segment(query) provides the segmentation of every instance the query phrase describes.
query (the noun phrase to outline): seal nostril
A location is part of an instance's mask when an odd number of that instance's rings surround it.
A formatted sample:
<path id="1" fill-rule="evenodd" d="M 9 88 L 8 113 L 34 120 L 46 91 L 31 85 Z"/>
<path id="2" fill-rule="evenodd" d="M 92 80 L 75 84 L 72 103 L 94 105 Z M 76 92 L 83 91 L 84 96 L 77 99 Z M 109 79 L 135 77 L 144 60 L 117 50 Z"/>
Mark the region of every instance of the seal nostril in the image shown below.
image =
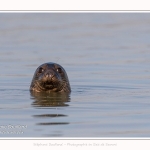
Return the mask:
<path id="1" fill-rule="evenodd" d="M 52 72 L 48 72 L 44 75 L 48 78 L 52 78 L 53 77 L 53 73 Z"/>

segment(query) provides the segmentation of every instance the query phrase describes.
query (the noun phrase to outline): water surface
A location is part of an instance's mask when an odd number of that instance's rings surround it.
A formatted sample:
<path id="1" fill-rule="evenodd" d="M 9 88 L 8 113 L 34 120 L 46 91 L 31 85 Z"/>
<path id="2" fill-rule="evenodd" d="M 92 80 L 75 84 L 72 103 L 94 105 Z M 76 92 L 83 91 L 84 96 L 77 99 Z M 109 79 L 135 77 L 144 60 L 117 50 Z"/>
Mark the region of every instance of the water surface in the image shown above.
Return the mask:
<path id="1" fill-rule="evenodd" d="M 150 13 L 144 13 L 75 13 L 0 13 L 0 65 L 0 92 L 1 96 L 0 101 L 0 137 L 150 137 L 150 68 Z M 38 94 L 34 95 L 30 93 L 29 88 L 35 69 L 44 62 L 55 62 L 62 65 L 65 69 L 69 78 L 72 90 L 71 95 L 58 94 L 46 95 Z"/>

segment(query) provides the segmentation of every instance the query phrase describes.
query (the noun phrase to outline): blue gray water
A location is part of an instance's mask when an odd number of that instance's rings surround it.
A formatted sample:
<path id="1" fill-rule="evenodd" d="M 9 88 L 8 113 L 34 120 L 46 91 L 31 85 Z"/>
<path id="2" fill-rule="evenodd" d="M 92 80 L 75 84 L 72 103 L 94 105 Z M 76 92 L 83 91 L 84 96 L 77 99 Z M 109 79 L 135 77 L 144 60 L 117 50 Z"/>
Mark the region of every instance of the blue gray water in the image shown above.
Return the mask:
<path id="1" fill-rule="evenodd" d="M 150 44 L 150 13 L 0 13 L 0 93 L 0 137 L 150 137 Z M 55 62 L 62 65 L 65 69 L 69 78 L 72 90 L 70 96 L 58 95 L 53 98 L 30 95 L 29 88 L 35 69 L 44 62 Z"/>

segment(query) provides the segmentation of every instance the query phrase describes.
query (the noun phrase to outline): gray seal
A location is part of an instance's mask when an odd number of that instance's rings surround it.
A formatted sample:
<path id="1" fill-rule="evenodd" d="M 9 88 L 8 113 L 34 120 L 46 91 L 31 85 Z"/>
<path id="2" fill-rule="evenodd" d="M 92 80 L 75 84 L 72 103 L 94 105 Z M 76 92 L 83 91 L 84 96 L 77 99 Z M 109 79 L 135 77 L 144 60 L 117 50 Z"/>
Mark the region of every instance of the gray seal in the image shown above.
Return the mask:
<path id="1" fill-rule="evenodd" d="M 56 92 L 65 92 L 70 93 L 71 91 L 69 80 L 66 72 L 62 66 L 58 64 L 50 62 L 49 62 L 41 65 L 37 68 L 34 74 L 30 87 L 30 91 L 39 92 L 49 92 L 47 93 Z"/>

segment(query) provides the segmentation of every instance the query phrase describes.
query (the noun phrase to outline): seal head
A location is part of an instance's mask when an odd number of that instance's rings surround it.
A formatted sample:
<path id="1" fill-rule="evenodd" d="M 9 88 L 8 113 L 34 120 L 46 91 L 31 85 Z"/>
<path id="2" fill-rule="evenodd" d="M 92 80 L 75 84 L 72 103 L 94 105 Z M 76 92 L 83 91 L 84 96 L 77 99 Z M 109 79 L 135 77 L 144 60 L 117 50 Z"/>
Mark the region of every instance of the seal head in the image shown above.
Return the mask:
<path id="1" fill-rule="evenodd" d="M 30 91 L 41 92 L 43 91 L 48 92 L 71 92 L 71 90 L 67 74 L 63 67 L 58 64 L 50 62 L 49 63 L 45 63 L 39 66 L 36 70 L 33 77 L 30 87 Z"/>

